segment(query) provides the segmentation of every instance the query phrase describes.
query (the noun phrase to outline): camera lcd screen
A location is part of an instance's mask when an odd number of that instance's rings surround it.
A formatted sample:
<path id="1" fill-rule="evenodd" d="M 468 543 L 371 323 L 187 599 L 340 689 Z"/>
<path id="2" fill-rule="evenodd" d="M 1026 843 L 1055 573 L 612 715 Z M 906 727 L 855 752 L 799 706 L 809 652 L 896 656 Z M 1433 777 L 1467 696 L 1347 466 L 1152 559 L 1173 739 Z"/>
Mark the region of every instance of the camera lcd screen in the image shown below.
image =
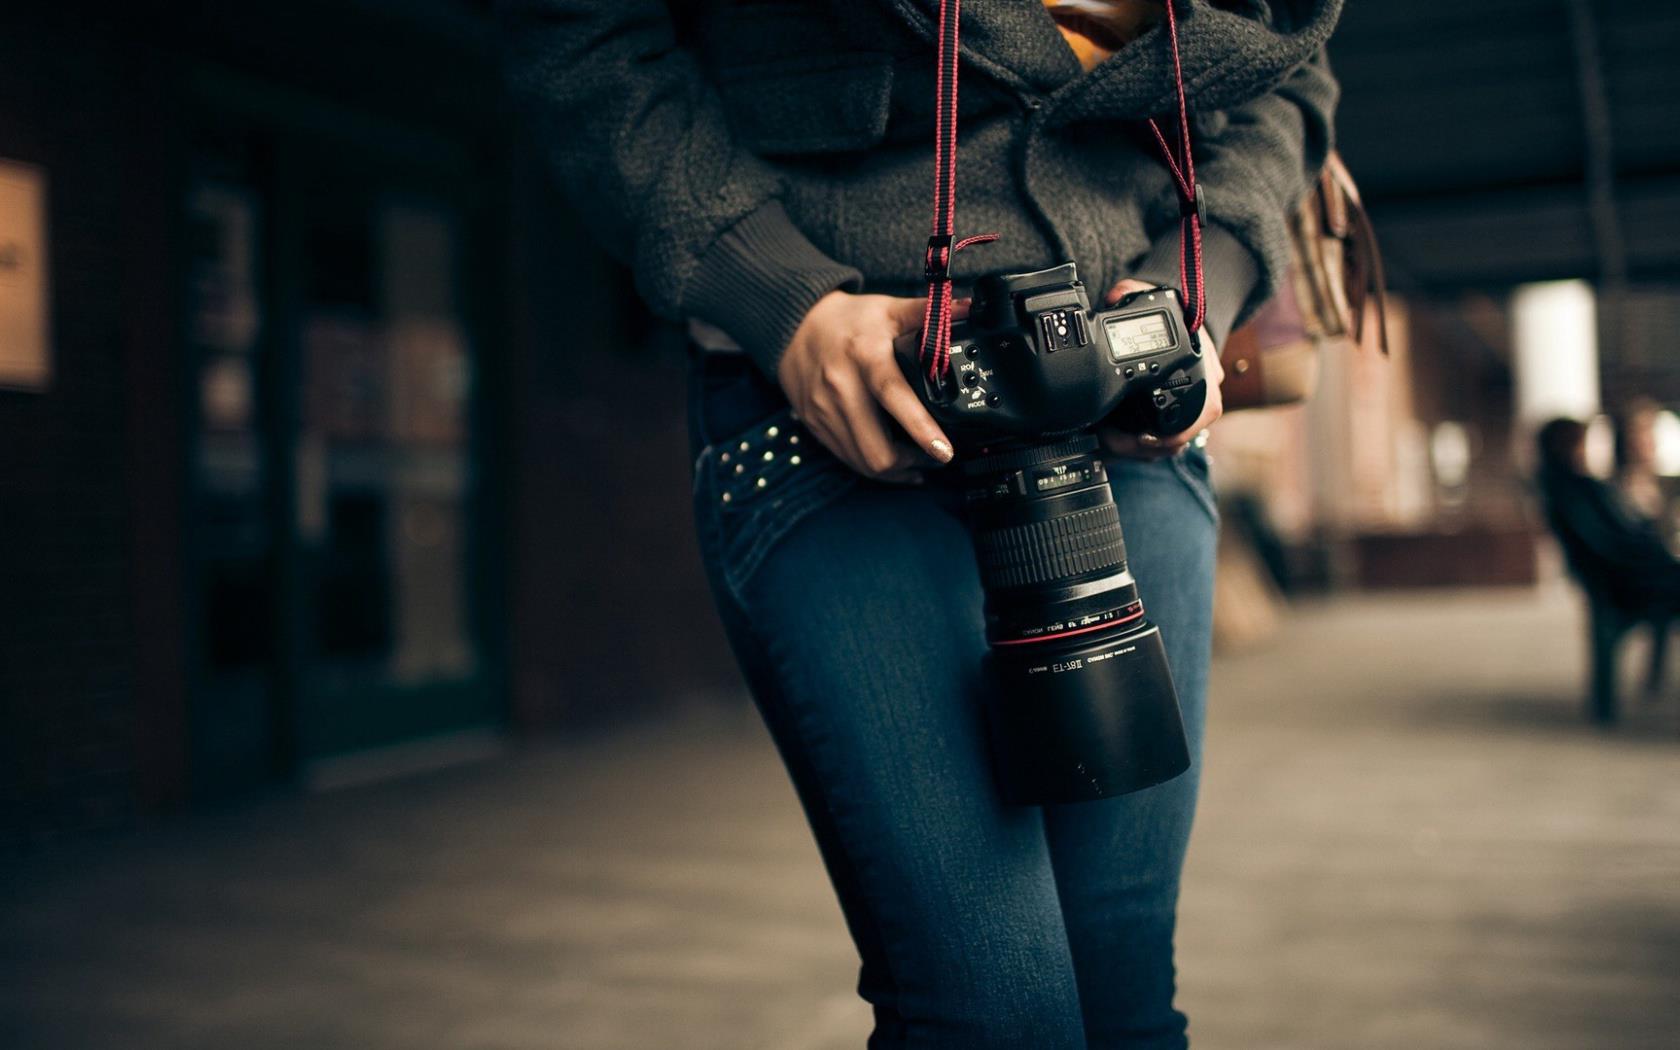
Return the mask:
<path id="1" fill-rule="evenodd" d="M 1147 314 L 1107 319 L 1104 323 L 1111 357 L 1117 361 L 1170 349 L 1174 346 L 1173 332 L 1164 312 L 1156 311 Z"/>

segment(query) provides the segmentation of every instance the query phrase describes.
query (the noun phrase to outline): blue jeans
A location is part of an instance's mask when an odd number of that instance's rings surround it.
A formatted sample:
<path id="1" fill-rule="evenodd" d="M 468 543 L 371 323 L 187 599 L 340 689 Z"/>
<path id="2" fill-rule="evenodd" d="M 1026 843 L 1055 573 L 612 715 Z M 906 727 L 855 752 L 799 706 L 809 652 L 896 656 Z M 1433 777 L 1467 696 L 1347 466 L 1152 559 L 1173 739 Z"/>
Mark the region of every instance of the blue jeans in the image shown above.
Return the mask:
<path id="1" fill-rule="evenodd" d="M 949 488 L 897 488 L 860 479 L 790 424 L 782 395 L 742 358 L 701 354 L 693 371 L 691 405 L 697 525 L 715 596 L 735 653 L 803 804 L 862 960 L 859 992 L 875 1009 L 871 1048 L 1053 1049 L 1186 1046 L 1184 1016 L 1174 1008 L 1173 932 L 1178 885 L 1196 798 L 1209 653 L 1215 517 L 1205 458 L 1198 449 L 1171 461 L 1110 463 L 1130 560 L 1150 615 L 1162 628 L 1192 748 L 1192 770 L 1162 786 L 1104 801 L 1044 808 L 1005 806 L 993 783 L 981 712 L 982 594 L 968 536 Z"/>

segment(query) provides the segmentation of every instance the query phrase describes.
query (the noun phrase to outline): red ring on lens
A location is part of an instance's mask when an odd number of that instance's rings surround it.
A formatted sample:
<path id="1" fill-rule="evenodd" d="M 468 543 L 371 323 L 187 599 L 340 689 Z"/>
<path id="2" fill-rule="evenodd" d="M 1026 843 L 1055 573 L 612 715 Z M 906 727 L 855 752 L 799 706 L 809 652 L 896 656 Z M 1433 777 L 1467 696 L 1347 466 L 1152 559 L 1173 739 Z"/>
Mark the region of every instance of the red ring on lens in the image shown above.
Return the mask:
<path id="1" fill-rule="evenodd" d="M 1088 633 L 1125 624 L 1142 618 L 1146 614 L 1141 609 L 1135 613 L 1123 618 L 1102 623 L 1030 638 L 1000 640 L 990 643 L 995 646 L 1031 644 Z"/>

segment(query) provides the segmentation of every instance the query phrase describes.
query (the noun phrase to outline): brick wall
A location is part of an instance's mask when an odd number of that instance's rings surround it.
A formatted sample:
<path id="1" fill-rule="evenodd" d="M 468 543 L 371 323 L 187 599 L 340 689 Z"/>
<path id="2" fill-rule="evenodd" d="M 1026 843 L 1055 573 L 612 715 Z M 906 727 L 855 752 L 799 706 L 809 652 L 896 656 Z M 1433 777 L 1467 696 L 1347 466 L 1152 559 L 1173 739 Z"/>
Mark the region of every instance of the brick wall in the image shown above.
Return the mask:
<path id="1" fill-rule="evenodd" d="M 681 333 L 652 319 L 634 294 L 629 274 L 611 263 L 564 207 L 527 143 L 515 171 L 513 273 L 543 277 L 521 283 L 511 301 L 516 351 L 510 366 L 510 653 L 515 723 L 524 730 L 566 730 L 648 714 L 698 696 L 745 696 L 707 590 L 690 511 L 691 478 L 686 425 L 686 350 Z"/>
<path id="2" fill-rule="evenodd" d="M 183 599 L 184 386 L 176 328 L 181 310 L 173 205 L 184 174 L 186 120 L 179 83 L 201 61 L 378 110 L 406 111 L 408 95 L 458 42 L 431 34 L 432 51 L 402 36 L 373 77 L 356 39 L 399 40 L 395 18 L 328 3 L 240 7 L 195 6 L 195 14 L 105 22 L 90 3 L 0 6 L 0 156 L 40 164 L 48 173 L 55 380 L 45 393 L 0 392 L 0 851 L 133 823 L 137 815 L 186 801 L 188 688 Z M 496 463 L 508 656 L 516 726 L 560 730 L 649 710 L 682 695 L 741 691 L 707 596 L 689 517 L 681 343 L 642 321 L 625 273 L 608 265 L 529 165 L 520 172 L 506 318 L 511 354 L 486 364 L 505 457 Z M 488 47 L 460 90 L 438 91 L 424 103 L 439 127 L 477 127 L 498 115 Z M 327 41 L 310 28 L 331 22 L 345 30 Z"/>

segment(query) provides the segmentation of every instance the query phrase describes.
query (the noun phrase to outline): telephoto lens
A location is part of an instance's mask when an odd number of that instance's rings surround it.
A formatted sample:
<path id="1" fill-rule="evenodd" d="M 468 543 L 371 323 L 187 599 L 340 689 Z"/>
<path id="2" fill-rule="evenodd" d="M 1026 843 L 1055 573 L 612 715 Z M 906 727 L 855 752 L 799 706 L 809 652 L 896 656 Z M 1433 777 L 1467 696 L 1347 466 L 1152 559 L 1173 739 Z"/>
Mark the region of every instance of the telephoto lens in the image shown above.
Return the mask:
<path id="1" fill-rule="evenodd" d="M 1158 626 L 1148 621 L 1127 563 L 1121 525 L 1094 435 L 1087 434 L 993 450 L 964 463 L 965 501 L 985 595 L 989 654 L 997 687 L 988 700 L 988 717 L 999 784 L 1005 799 L 1016 804 L 1070 803 L 1115 796 L 1162 783 L 1187 770 L 1190 760 L 1181 715 Z"/>

